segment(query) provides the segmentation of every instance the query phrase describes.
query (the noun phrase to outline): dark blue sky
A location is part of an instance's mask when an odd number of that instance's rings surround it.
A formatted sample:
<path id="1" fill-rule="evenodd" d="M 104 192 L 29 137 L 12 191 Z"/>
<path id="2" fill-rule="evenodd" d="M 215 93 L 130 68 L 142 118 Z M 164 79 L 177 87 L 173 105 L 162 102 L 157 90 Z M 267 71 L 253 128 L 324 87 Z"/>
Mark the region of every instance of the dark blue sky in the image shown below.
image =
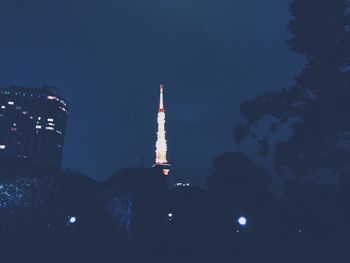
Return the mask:
<path id="1" fill-rule="evenodd" d="M 277 90 L 290 87 L 303 64 L 303 59 L 289 51 L 285 43 L 289 36 L 287 24 L 290 19 L 287 0 L 119 0 L 22 0 L 0 0 L 0 86 L 10 85 L 37 86 L 49 85 L 59 87 L 59 91 L 70 103 L 70 110 L 63 166 L 79 170 L 96 179 L 105 179 L 119 169 L 140 164 L 140 156 L 144 155 L 145 165 L 149 166 L 153 164 L 155 146 L 156 117 L 159 83 L 164 82 L 166 86 L 166 98 L 169 159 L 173 164 L 172 180 L 203 183 L 213 158 L 219 154 L 236 148 L 233 139 L 233 127 L 240 122 L 239 106 L 242 101 L 266 90 Z"/>

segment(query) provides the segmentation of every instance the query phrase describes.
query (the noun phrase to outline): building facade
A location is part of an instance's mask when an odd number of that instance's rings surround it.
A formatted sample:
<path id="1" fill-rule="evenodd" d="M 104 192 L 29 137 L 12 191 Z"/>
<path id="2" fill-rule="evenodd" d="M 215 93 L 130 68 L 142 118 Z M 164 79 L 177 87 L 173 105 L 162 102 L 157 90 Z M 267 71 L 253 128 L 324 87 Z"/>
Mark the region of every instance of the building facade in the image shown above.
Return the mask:
<path id="1" fill-rule="evenodd" d="M 12 157 L 26 159 L 30 160 L 36 163 L 56 167 L 60 167 L 62 158 L 68 110 L 68 106 L 66 100 L 59 96 L 53 88 L 45 87 L 38 89 L 12 86 L 5 88 L 0 88 L 0 156 Z"/>

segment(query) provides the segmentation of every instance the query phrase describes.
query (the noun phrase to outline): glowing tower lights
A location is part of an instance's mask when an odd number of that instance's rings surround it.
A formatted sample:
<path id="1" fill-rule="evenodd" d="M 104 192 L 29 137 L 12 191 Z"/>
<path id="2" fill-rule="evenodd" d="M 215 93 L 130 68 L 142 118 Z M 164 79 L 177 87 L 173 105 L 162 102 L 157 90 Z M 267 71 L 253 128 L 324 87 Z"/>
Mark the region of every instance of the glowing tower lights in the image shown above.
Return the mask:
<path id="1" fill-rule="evenodd" d="M 163 168 L 163 173 L 166 177 L 169 173 L 169 167 L 170 165 L 167 160 L 167 143 L 166 139 L 165 122 L 165 115 L 164 100 L 163 96 L 164 90 L 164 86 L 162 83 L 160 86 L 160 101 L 159 105 L 157 122 L 158 122 L 157 140 L 156 145 L 156 154 L 155 165 L 153 166 L 158 166 Z"/>
<path id="2" fill-rule="evenodd" d="M 162 84 L 160 86 L 160 101 L 158 113 L 158 119 L 157 117 L 158 123 L 157 141 L 156 144 L 156 164 L 160 164 L 161 165 L 167 163 L 167 144 L 166 140 L 165 121 L 165 112 L 163 98 L 163 92 L 164 88 Z"/>

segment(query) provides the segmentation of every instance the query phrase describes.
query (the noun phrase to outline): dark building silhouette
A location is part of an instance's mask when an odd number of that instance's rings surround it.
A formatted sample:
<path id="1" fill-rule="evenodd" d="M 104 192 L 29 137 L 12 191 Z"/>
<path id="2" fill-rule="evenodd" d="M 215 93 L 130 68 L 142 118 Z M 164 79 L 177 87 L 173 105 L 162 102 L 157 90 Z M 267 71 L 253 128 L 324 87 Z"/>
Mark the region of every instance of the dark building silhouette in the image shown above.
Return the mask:
<path id="1" fill-rule="evenodd" d="M 12 157 L 34 161 L 36 163 L 50 166 L 59 167 L 61 163 L 68 110 L 66 100 L 56 94 L 54 88 L 45 87 L 38 89 L 12 86 L 0 89 L 0 157 Z"/>

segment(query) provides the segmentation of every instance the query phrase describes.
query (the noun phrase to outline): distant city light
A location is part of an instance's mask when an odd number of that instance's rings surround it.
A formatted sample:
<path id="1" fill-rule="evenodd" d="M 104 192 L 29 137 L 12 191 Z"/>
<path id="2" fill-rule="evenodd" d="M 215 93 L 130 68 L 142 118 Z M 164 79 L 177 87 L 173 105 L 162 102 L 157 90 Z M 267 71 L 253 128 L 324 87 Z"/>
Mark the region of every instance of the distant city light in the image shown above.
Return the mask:
<path id="1" fill-rule="evenodd" d="M 174 186 L 178 187 L 181 186 L 185 187 L 189 187 L 191 185 L 188 183 L 176 183 Z"/>
<path id="2" fill-rule="evenodd" d="M 169 212 L 171 213 L 168 213 L 168 220 L 170 223 L 173 219 L 173 213 Z"/>
<path id="3" fill-rule="evenodd" d="M 69 218 L 69 223 L 72 224 L 76 223 L 77 219 L 76 217 L 72 216 Z"/>
<path id="4" fill-rule="evenodd" d="M 8 104 L 10 105 L 14 105 L 14 102 L 13 101 L 9 101 Z"/>
<path id="5" fill-rule="evenodd" d="M 247 219 L 245 217 L 241 217 L 238 219 L 238 223 L 242 226 L 245 226 L 247 223 Z"/>
<path id="6" fill-rule="evenodd" d="M 5 149 L 6 147 L 6 145 L 0 145 L 0 149 Z"/>

